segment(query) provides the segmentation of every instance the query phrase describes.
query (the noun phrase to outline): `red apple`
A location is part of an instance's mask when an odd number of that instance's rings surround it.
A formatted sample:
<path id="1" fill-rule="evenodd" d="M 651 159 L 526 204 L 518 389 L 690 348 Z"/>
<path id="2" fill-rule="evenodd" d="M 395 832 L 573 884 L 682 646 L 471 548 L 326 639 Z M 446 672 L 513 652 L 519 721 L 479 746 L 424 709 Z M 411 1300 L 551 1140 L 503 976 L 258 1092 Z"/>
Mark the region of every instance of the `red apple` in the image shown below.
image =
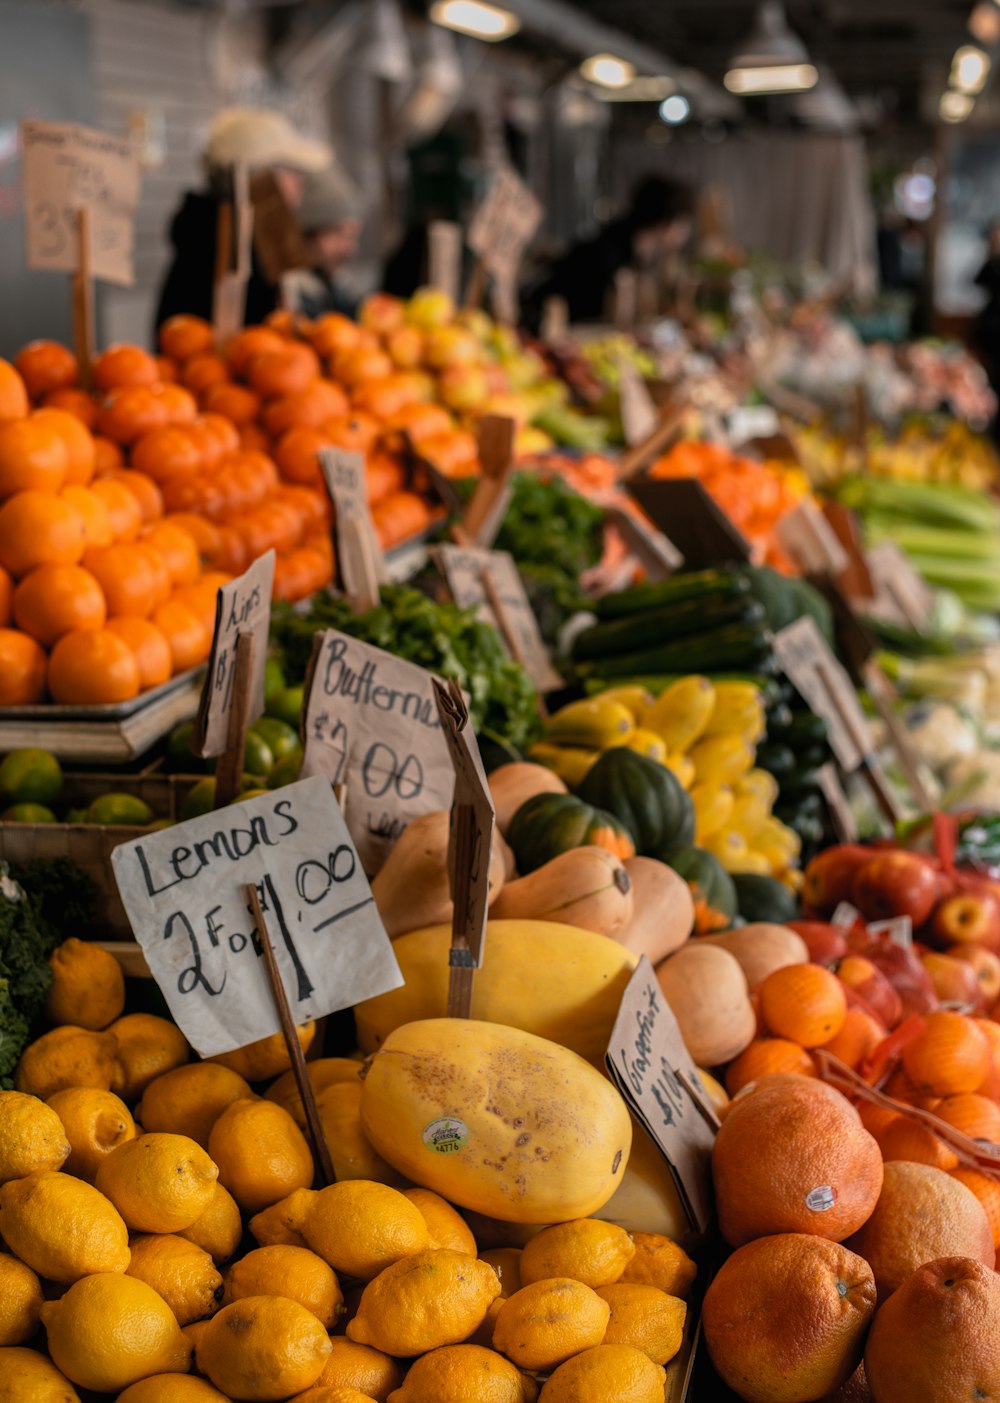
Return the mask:
<path id="1" fill-rule="evenodd" d="M 867 920 L 876 921 L 908 915 L 915 930 L 928 919 L 938 898 L 939 888 L 939 873 L 920 855 L 902 851 L 887 851 L 870 858 L 855 870 L 851 886 L 851 900 Z"/>
<path id="2" fill-rule="evenodd" d="M 1000 997 L 1000 956 L 990 950 L 978 945 L 960 944 L 952 947 L 945 952 L 948 956 L 968 963 L 976 973 L 984 1005 L 988 1009 L 992 1007 Z"/>
<path id="3" fill-rule="evenodd" d="M 937 906 L 932 916 L 931 931 L 943 945 L 970 944 L 979 945 L 1000 954 L 1000 900 L 989 890 L 984 888 L 979 890 L 968 889 L 949 896 Z"/>
<path id="4" fill-rule="evenodd" d="M 920 959 L 931 980 L 941 1002 L 971 1005 L 975 1011 L 981 1011 L 985 1005 L 976 970 L 966 962 L 936 951 L 928 951 Z"/>
<path id="5" fill-rule="evenodd" d="M 872 960 L 856 954 L 848 954 L 840 963 L 837 969 L 838 978 L 845 987 L 854 991 L 860 996 L 887 1028 L 893 1028 L 902 1016 L 902 1003 L 900 997 L 886 976 Z"/>
<path id="6" fill-rule="evenodd" d="M 839 903 L 851 900 L 851 885 L 854 874 L 860 865 L 870 860 L 873 855 L 869 849 L 860 845 L 848 845 L 844 844 L 826 850 L 812 859 L 805 869 L 802 893 L 803 903 L 810 912 L 821 915 L 831 915 Z"/>
<path id="7" fill-rule="evenodd" d="M 805 919 L 785 922 L 786 927 L 796 932 L 806 944 L 811 962 L 831 967 L 848 953 L 848 947 L 843 930 L 839 927 L 823 921 Z"/>

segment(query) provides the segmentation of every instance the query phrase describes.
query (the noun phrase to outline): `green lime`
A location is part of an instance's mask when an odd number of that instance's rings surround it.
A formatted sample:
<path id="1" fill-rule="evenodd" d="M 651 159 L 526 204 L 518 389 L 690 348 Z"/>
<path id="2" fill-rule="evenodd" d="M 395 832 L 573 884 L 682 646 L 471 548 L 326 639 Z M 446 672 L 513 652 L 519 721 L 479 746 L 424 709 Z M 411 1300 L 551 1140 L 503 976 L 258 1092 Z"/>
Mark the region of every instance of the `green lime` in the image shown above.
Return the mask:
<path id="1" fill-rule="evenodd" d="M 244 753 L 244 770 L 256 775 L 266 775 L 274 765 L 276 757 L 270 745 L 263 735 L 254 729 L 247 731 Z"/>
<path id="2" fill-rule="evenodd" d="M 87 811 L 86 807 L 75 807 L 67 810 L 63 821 L 70 824 L 79 824 L 87 822 Z"/>
<path id="3" fill-rule="evenodd" d="M 157 831 L 174 826 L 174 820 L 167 818 L 160 818 L 147 825 L 149 831 Z"/>
<path id="4" fill-rule="evenodd" d="M 179 724 L 171 733 L 167 742 L 167 764 L 170 771 L 176 773 L 203 773 L 207 767 L 205 760 L 194 755 L 190 748 L 190 744 L 195 728 L 193 720 Z"/>
<path id="5" fill-rule="evenodd" d="M 58 797 L 62 784 L 62 771 L 58 759 L 48 751 L 40 748 L 25 748 L 11 751 L 0 764 L 0 794 L 14 805 L 29 803 L 49 805 Z"/>
<path id="6" fill-rule="evenodd" d="M 267 778 L 267 786 L 269 790 L 274 790 L 297 781 L 302 762 L 303 753 L 300 747 L 298 750 L 282 757 L 271 770 Z"/>
<path id="7" fill-rule="evenodd" d="M 198 817 L 211 811 L 214 807 L 216 782 L 214 777 L 209 776 L 198 781 L 188 792 L 181 805 L 180 817 L 182 821 Z"/>
<path id="8" fill-rule="evenodd" d="M 281 663 L 276 657 L 269 657 L 266 662 L 264 677 L 264 688 L 265 702 L 269 701 L 277 693 L 285 689 L 286 681 Z"/>
<path id="9" fill-rule="evenodd" d="M 154 811 L 144 800 L 132 794 L 111 792 L 100 796 L 92 802 L 87 811 L 86 823 L 116 826 L 145 826 L 154 820 Z"/>
<path id="10" fill-rule="evenodd" d="M 0 821 L 33 824 L 57 822 L 56 816 L 50 808 L 39 803 L 29 802 L 21 802 L 10 807 L 0 814 Z"/>
<path id="11" fill-rule="evenodd" d="M 284 721 L 290 726 L 297 729 L 303 706 L 304 696 L 304 690 L 302 686 L 283 688 L 268 700 L 266 710 L 268 716 Z"/>
<path id="12" fill-rule="evenodd" d="M 254 798 L 267 795 L 271 792 L 266 788 L 257 787 L 248 789 L 243 791 L 237 796 L 236 803 L 241 803 Z"/>
<path id="13" fill-rule="evenodd" d="M 301 741 L 297 730 L 287 723 L 277 718 L 264 715 L 255 722 L 249 729 L 262 737 L 270 748 L 276 761 L 301 749 Z"/>

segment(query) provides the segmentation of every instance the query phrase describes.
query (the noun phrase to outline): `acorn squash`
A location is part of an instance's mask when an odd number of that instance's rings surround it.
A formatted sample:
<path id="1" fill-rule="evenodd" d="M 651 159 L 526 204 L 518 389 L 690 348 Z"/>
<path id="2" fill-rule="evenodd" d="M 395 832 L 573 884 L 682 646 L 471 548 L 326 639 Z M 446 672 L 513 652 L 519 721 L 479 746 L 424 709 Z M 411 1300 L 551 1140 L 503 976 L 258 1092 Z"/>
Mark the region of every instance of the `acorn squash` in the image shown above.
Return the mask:
<path id="1" fill-rule="evenodd" d="M 581 846 L 593 845 L 605 848 L 622 860 L 636 855 L 633 836 L 619 818 L 571 794 L 540 793 L 527 800 L 515 813 L 509 825 L 506 838 L 514 853 L 518 872 L 524 875 L 542 866 L 560 854 Z"/>
<path id="2" fill-rule="evenodd" d="M 716 857 L 704 849 L 696 846 L 690 846 L 663 853 L 663 860 L 688 882 L 695 904 L 695 930 L 697 934 L 710 933 L 730 928 L 737 913 L 737 896 L 733 880 Z"/>
<path id="3" fill-rule="evenodd" d="M 579 798 L 616 816 L 632 834 L 638 855 L 659 856 L 663 851 L 694 842 L 695 816 L 693 804 L 674 773 L 664 765 L 625 746 L 617 746 L 604 752 L 587 774 L 578 790 Z"/>

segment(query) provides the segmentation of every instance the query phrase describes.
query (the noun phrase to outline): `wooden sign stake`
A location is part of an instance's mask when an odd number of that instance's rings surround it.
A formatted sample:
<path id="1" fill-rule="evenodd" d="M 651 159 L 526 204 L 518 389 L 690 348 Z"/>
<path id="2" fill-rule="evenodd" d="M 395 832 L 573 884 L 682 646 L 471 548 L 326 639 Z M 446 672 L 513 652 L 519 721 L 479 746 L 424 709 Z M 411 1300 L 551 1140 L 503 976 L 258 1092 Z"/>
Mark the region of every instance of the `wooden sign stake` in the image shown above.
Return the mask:
<path id="1" fill-rule="evenodd" d="M 469 900 L 475 826 L 475 811 L 470 804 L 458 804 L 454 813 L 454 824 L 452 884 L 453 905 L 452 940 L 449 955 L 449 978 L 447 1016 L 470 1019 L 475 967 L 474 960 L 465 931 L 465 913 Z"/>
<path id="2" fill-rule="evenodd" d="M 504 416 L 488 414 L 481 421 L 478 438 L 481 474 L 461 523 L 462 529 L 473 542 L 483 545 L 491 544 L 481 537 L 484 529 L 507 490 L 507 483 L 513 468 L 514 420 Z"/>
<path id="3" fill-rule="evenodd" d="M 874 660 L 870 660 L 863 668 L 863 680 L 881 719 L 885 725 L 912 795 L 921 810 L 931 812 L 934 807 L 934 802 L 921 777 L 918 764 L 905 729 L 893 708 L 894 693 L 889 679 Z"/>
<path id="4" fill-rule="evenodd" d="M 834 681 L 829 675 L 828 669 L 819 664 L 818 670 L 831 702 L 838 713 L 842 724 L 852 737 L 861 755 L 860 765 L 866 781 L 884 817 L 893 827 L 898 822 L 902 814 L 880 764 L 871 753 L 870 743 L 867 736 L 859 733 L 853 722 L 853 718 L 842 704 Z"/>
<path id="5" fill-rule="evenodd" d="M 248 722 L 249 698 L 256 648 L 254 636 L 250 633 L 239 633 L 235 647 L 235 667 L 226 748 L 218 758 L 216 773 L 215 808 L 226 807 L 234 801 L 241 787 Z"/>
<path id="6" fill-rule="evenodd" d="M 498 623 L 503 640 L 513 660 L 530 673 L 529 661 L 514 628 L 511 623 L 508 612 L 487 563 L 480 573 L 480 581 L 488 603 Z M 540 689 L 536 694 L 536 705 L 542 722 L 548 721 L 549 714 Z"/>
<path id="7" fill-rule="evenodd" d="M 466 310 L 473 310 L 481 307 L 485 295 L 487 276 L 486 266 L 481 257 L 476 257 L 465 296 L 464 306 Z"/>
<path id="8" fill-rule="evenodd" d="M 93 327 L 93 282 L 91 274 L 91 217 L 89 208 L 83 207 L 76 212 L 77 267 L 72 279 L 72 311 L 74 346 L 79 368 L 81 384 L 88 389 L 91 383 L 91 364 L 94 350 Z"/>
<path id="9" fill-rule="evenodd" d="M 262 908 L 257 883 L 249 883 L 247 890 L 262 948 L 267 975 L 306 1120 L 306 1126 L 322 1187 L 327 1186 L 335 1181 L 334 1168 L 320 1118 L 313 1087 L 308 1072 Z"/>
<path id="10" fill-rule="evenodd" d="M 658 424 L 645 438 L 623 454 L 618 465 L 618 481 L 625 481 L 647 466 L 656 455 L 664 450 L 681 429 L 686 409 L 685 404 L 677 404 L 673 406 L 666 406 L 661 412 Z"/>

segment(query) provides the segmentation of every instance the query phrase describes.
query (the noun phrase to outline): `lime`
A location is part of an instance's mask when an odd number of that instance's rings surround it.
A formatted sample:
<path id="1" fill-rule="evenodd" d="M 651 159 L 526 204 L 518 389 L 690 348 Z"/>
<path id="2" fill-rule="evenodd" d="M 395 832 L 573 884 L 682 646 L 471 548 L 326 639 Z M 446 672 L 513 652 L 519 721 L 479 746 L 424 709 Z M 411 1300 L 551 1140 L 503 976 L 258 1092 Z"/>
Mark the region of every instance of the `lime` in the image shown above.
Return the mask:
<path id="1" fill-rule="evenodd" d="M 190 744 L 195 728 L 193 720 L 179 724 L 171 733 L 167 742 L 167 762 L 169 771 L 177 773 L 203 773 L 207 767 L 206 761 L 194 755 L 190 748 Z"/>
<path id="2" fill-rule="evenodd" d="M 268 716 L 278 719 L 297 729 L 304 700 L 304 690 L 302 686 L 283 688 L 268 700 L 266 710 Z"/>
<path id="3" fill-rule="evenodd" d="M 70 824 L 81 824 L 87 822 L 87 811 L 86 807 L 75 807 L 67 810 L 63 821 Z"/>
<path id="4" fill-rule="evenodd" d="M 147 826 L 154 818 L 154 811 L 144 800 L 132 794 L 111 792 L 100 796 L 92 802 L 87 811 L 86 823 L 116 826 Z"/>
<path id="5" fill-rule="evenodd" d="M 241 803 L 247 800 L 270 794 L 268 788 L 250 788 L 243 791 L 237 796 L 236 803 Z"/>
<path id="6" fill-rule="evenodd" d="M 269 701 L 277 693 L 285 689 L 286 681 L 281 663 L 276 657 L 269 657 L 266 662 L 264 677 L 264 688 L 265 702 Z"/>
<path id="7" fill-rule="evenodd" d="M 274 765 L 276 757 L 270 745 L 263 735 L 253 728 L 247 731 L 244 753 L 244 770 L 256 775 L 266 775 Z"/>
<path id="8" fill-rule="evenodd" d="M 271 770 L 267 778 L 267 786 L 269 790 L 274 790 L 297 781 L 302 762 L 303 753 L 300 747 L 298 750 L 282 757 Z"/>
<path id="9" fill-rule="evenodd" d="M 10 752 L 0 764 L 0 794 L 14 805 L 29 803 L 49 805 L 58 797 L 62 784 L 62 770 L 56 757 L 48 751 L 40 748 L 22 748 Z"/>
<path id="10" fill-rule="evenodd" d="M 149 831 L 157 831 L 174 826 L 174 820 L 167 818 L 160 818 L 147 825 Z"/>
<path id="11" fill-rule="evenodd" d="M 214 777 L 207 777 L 197 782 L 190 790 L 185 797 L 181 806 L 180 817 L 182 821 L 198 817 L 211 811 L 214 807 L 216 782 Z"/>
<path id="12" fill-rule="evenodd" d="M 32 824 L 57 822 L 56 816 L 51 809 L 39 803 L 29 802 L 21 802 L 10 807 L 0 814 L 0 821 Z"/>
<path id="13" fill-rule="evenodd" d="M 255 721 L 250 730 L 263 738 L 272 751 L 276 762 L 285 756 L 301 750 L 301 742 L 297 729 L 280 719 L 266 715 Z"/>

